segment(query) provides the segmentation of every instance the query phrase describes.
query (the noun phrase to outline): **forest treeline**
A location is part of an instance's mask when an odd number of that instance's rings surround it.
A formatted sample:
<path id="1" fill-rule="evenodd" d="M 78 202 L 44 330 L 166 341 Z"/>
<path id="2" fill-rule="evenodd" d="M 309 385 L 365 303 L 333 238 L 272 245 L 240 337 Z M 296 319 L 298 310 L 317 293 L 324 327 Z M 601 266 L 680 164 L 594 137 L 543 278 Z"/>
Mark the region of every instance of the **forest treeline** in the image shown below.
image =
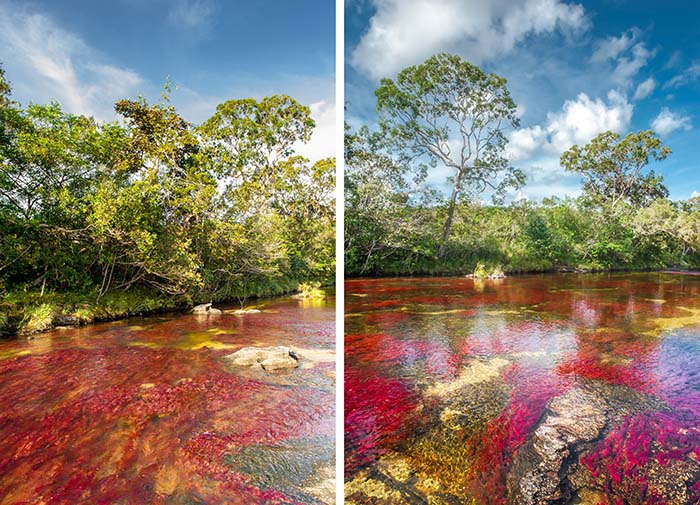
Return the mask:
<path id="1" fill-rule="evenodd" d="M 167 84 L 160 103 L 125 99 L 114 104 L 120 121 L 104 122 L 63 111 L 58 103 L 21 105 L 12 99 L 10 84 L 0 68 L 0 333 L 21 325 L 40 328 L 57 315 L 87 320 L 182 306 L 201 301 L 245 301 L 248 297 L 289 292 L 301 282 L 330 283 L 334 277 L 335 160 L 331 158 L 312 163 L 294 153 L 295 146 L 309 140 L 315 126 L 309 108 L 282 94 L 261 99 L 236 99 L 220 104 L 212 117 L 197 126 L 185 120 L 169 102 Z"/>
<path id="2" fill-rule="evenodd" d="M 562 198 L 555 195 L 538 202 L 521 199 L 505 203 L 505 194 L 528 183 L 523 172 L 511 165 L 506 150 L 508 129 L 519 126 L 515 104 L 508 91 L 505 78 L 486 73 L 457 56 L 441 54 L 402 71 L 395 80 L 384 79 L 376 91 L 379 127 L 371 131 L 366 125 L 354 131 L 346 125 L 345 146 L 345 275 L 350 276 L 472 273 L 480 263 L 488 271 L 525 272 L 580 269 L 591 270 L 622 270 L 700 267 L 700 198 L 671 202 L 661 176 L 648 169 L 650 162 L 662 162 L 671 152 L 653 131 L 631 132 L 625 135 L 605 131 L 583 146 L 574 145 L 561 155 L 560 163 L 564 170 L 581 176 L 582 192 L 578 198 Z M 438 167 L 450 169 L 448 196 L 429 188 L 425 178 Z M 484 193 L 492 195 L 492 203 L 485 203 Z"/>

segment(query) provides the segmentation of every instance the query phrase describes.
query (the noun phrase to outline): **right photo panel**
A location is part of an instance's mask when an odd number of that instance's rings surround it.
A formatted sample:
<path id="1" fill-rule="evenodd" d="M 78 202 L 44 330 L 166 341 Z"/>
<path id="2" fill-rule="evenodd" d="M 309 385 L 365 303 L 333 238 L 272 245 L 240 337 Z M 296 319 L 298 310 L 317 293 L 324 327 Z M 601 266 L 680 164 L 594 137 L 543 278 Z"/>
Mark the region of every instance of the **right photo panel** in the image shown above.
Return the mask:
<path id="1" fill-rule="evenodd" d="M 698 152 L 698 94 L 700 81 L 699 6 L 687 2 L 571 1 L 563 0 L 357 0 L 345 2 L 345 174 L 344 186 L 345 350 L 345 499 L 347 504 L 698 504 L 700 500 L 700 167 Z"/>

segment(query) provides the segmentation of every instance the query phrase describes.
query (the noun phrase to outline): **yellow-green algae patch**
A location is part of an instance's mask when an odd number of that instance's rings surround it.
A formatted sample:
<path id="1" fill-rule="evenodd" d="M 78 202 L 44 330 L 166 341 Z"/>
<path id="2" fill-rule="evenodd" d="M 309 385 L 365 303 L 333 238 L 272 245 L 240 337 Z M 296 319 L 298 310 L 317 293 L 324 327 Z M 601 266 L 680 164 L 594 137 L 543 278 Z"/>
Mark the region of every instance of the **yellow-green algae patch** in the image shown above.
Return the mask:
<path id="1" fill-rule="evenodd" d="M 4 351 L 0 351 L 0 359 L 7 359 L 31 354 L 32 352 L 31 350 L 21 349 L 23 350 L 15 349 L 12 349 Z"/>
<path id="2" fill-rule="evenodd" d="M 409 449 L 407 455 L 410 464 L 416 473 L 418 481 L 414 487 L 428 495 L 438 492 L 447 492 L 467 501 L 469 497 L 465 493 L 464 484 L 472 463 L 470 454 L 464 439 L 459 433 L 444 427 L 440 427 L 421 437 Z"/>
<path id="3" fill-rule="evenodd" d="M 366 472 L 359 472 L 354 479 L 346 483 L 344 488 L 347 499 L 345 503 L 365 503 L 354 501 L 351 497 L 356 493 L 368 498 L 375 498 L 381 500 L 380 503 L 390 503 L 399 504 L 408 503 L 403 498 L 399 491 L 391 488 L 384 483 L 376 479 L 370 478 Z"/>
<path id="4" fill-rule="evenodd" d="M 678 309 L 690 314 L 686 316 L 673 316 L 667 317 L 649 318 L 644 321 L 644 327 L 652 326 L 650 328 L 640 332 L 643 335 L 651 336 L 655 337 L 664 332 L 680 329 L 687 326 L 700 325 L 700 309 L 684 307 L 678 307 Z"/>
<path id="5" fill-rule="evenodd" d="M 155 342 L 135 341 L 131 342 L 127 345 L 145 347 L 154 349 L 165 348 L 174 348 L 184 350 L 198 350 L 204 348 L 215 349 L 213 350 L 237 348 L 235 344 L 228 344 L 212 339 L 213 335 L 211 331 L 200 332 L 188 333 L 179 341 L 166 343 L 160 342 Z"/>

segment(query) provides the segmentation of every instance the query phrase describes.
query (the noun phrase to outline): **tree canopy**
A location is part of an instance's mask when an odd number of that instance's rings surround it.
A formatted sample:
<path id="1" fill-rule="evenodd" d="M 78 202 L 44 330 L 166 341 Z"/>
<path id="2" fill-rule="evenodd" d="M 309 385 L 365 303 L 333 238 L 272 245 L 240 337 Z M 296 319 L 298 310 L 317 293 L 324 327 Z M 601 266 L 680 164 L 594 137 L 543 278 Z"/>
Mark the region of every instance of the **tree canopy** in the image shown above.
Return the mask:
<path id="1" fill-rule="evenodd" d="M 636 207 L 646 206 L 657 199 L 668 197 L 668 191 L 662 181 L 662 176 L 655 174 L 652 169 L 647 174 L 642 173 L 650 161 L 660 161 L 665 159 L 671 152 L 651 130 L 628 133 L 624 138 L 618 133 L 609 131 L 599 134 L 583 147 L 575 145 L 562 154 L 560 163 L 568 171 L 580 174 L 584 179 L 583 189 L 585 193 L 599 201 L 610 203 L 613 207 L 624 201 Z"/>
<path id="2" fill-rule="evenodd" d="M 465 191 L 480 193 L 490 187 L 496 198 L 502 197 L 506 189 L 518 187 L 524 183 L 523 173 L 512 166 L 503 153 L 507 140 L 505 128 L 517 126 L 516 106 L 506 86 L 506 79 L 494 74 L 486 74 L 479 68 L 455 55 L 439 54 L 428 58 L 424 63 L 401 70 L 395 81 L 384 78 L 375 93 L 382 131 L 405 164 L 427 159 L 424 170 L 441 164 L 452 171 L 451 183 L 452 189 L 442 233 L 442 244 L 448 240 L 454 216 L 455 205 L 459 196 Z"/>
<path id="3" fill-rule="evenodd" d="M 92 118 L 64 112 L 58 104 L 20 106 L 11 99 L 10 88 L 0 68 L 0 245 L 0 292 L 19 289 L 76 290 L 93 293 L 97 299 L 110 290 L 125 290 L 140 287 L 185 300 L 225 300 L 286 291 L 304 281 L 332 282 L 334 266 L 334 158 L 312 162 L 293 153 L 297 143 L 308 141 L 315 126 L 308 108 L 285 95 L 227 101 L 219 106 L 212 117 L 200 125 L 192 125 L 170 103 L 166 92 L 161 103 L 148 103 L 144 98 L 118 100 L 114 110 L 123 118 L 118 122 L 100 122 Z"/>

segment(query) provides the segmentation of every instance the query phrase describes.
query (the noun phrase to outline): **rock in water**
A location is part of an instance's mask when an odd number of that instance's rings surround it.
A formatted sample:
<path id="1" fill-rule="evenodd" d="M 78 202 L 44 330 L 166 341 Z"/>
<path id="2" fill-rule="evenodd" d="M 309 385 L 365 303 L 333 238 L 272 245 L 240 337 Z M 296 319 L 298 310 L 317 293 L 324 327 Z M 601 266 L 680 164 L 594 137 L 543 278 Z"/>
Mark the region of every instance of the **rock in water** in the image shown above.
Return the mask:
<path id="1" fill-rule="evenodd" d="M 591 480 L 586 468 L 578 463 L 580 456 L 590 450 L 596 442 L 624 415 L 647 410 L 663 408 L 662 404 L 656 400 L 624 386 L 614 385 L 596 381 L 590 381 L 574 388 L 551 400 L 532 435 L 515 454 L 507 479 L 509 502 L 519 505 L 534 505 L 560 503 L 569 503 L 573 500 L 580 500 L 585 494 L 596 490 L 584 488 Z"/>
<path id="2" fill-rule="evenodd" d="M 225 356 L 233 364 L 239 366 L 253 366 L 259 364 L 264 369 L 269 371 L 288 368 L 296 368 L 298 364 L 299 355 L 288 347 L 282 346 L 274 347 L 245 347 L 229 355 Z"/>
<path id="3" fill-rule="evenodd" d="M 222 311 L 218 309 L 212 307 L 212 303 L 208 303 L 206 304 L 202 304 L 195 306 L 192 310 L 193 313 L 199 315 L 218 315 L 222 314 Z"/>

